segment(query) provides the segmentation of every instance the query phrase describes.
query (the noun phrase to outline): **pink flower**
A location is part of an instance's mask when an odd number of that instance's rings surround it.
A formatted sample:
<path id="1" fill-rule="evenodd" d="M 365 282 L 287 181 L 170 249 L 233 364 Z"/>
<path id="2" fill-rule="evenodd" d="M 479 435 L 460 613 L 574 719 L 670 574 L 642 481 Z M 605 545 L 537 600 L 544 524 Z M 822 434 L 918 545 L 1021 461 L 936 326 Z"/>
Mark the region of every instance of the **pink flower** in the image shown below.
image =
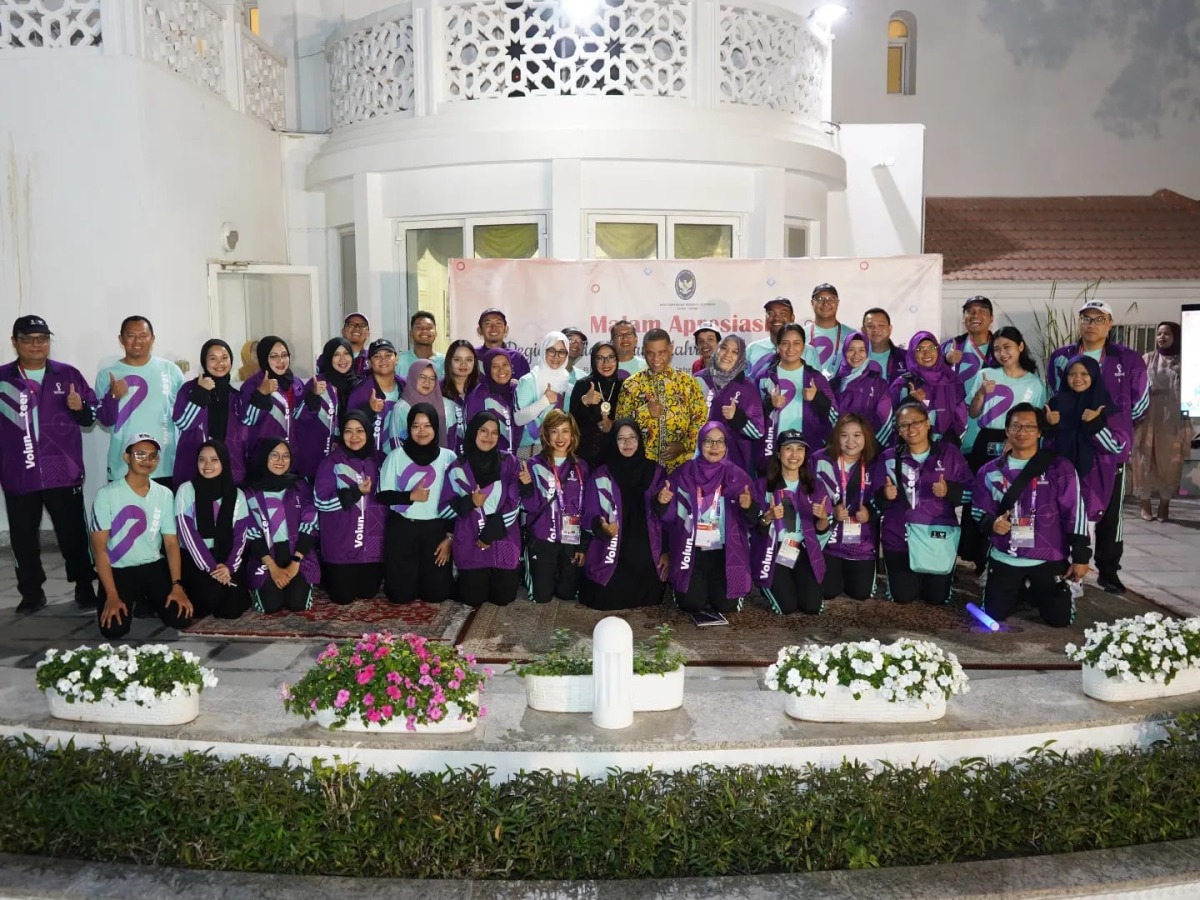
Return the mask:
<path id="1" fill-rule="evenodd" d="M 374 659 L 378 660 L 388 655 L 390 651 L 389 647 L 384 646 L 377 648 L 374 652 Z"/>
<path id="2" fill-rule="evenodd" d="M 456 678 L 448 683 L 448 687 L 452 690 L 456 690 L 460 688 L 460 683 Z"/>
<path id="3" fill-rule="evenodd" d="M 393 671 L 387 673 L 386 679 L 389 684 L 396 685 L 402 683 L 403 679 L 399 672 Z"/>
<path id="4" fill-rule="evenodd" d="M 350 698 L 350 691 L 343 689 L 338 692 L 334 701 L 335 708 L 340 709 L 346 705 Z"/>
<path id="5" fill-rule="evenodd" d="M 393 705 L 384 705 L 379 708 L 379 711 L 385 720 L 393 718 Z"/>
<path id="6" fill-rule="evenodd" d="M 429 686 L 434 684 L 433 680 L 430 676 L 426 674 L 421 676 L 419 680 L 419 684 L 425 686 Z"/>
<path id="7" fill-rule="evenodd" d="M 491 667 L 486 667 L 483 669 L 483 673 L 486 678 L 490 678 L 493 677 L 494 671 Z"/>
<path id="8" fill-rule="evenodd" d="M 379 710 L 372 709 L 367 713 L 366 717 L 368 721 L 373 722 L 378 722 L 381 720 L 382 716 Z"/>
<path id="9" fill-rule="evenodd" d="M 280 688 L 280 695 L 282 700 L 291 700 L 293 695 L 289 685 L 285 681 Z"/>
<path id="10" fill-rule="evenodd" d="M 406 703 L 407 707 L 411 709 L 416 707 L 416 697 L 410 694 L 407 698 Z"/>
<path id="11" fill-rule="evenodd" d="M 350 661 L 352 665 L 358 667 L 363 665 L 363 659 L 357 652 L 350 657 Z"/>
<path id="12" fill-rule="evenodd" d="M 482 717 L 487 715 L 487 708 L 484 706 L 479 706 L 479 716 Z"/>
<path id="13" fill-rule="evenodd" d="M 456 666 L 454 669 L 454 678 L 460 682 L 465 676 L 464 671 L 460 668 Z"/>
<path id="14" fill-rule="evenodd" d="M 442 718 L 443 714 L 442 709 L 435 707 L 428 711 L 428 715 L 431 720 L 436 721 Z"/>
<path id="15" fill-rule="evenodd" d="M 401 690 L 394 685 L 389 685 L 386 690 L 388 697 L 394 700 L 398 700 L 401 698 L 402 694 Z"/>
<path id="16" fill-rule="evenodd" d="M 431 668 L 429 664 L 423 663 L 420 667 L 420 673 L 423 675 L 427 675 L 431 672 Z"/>
<path id="17" fill-rule="evenodd" d="M 310 701 L 310 709 L 314 711 L 318 709 L 317 701 L 314 699 Z"/>
<path id="18" fill-rule="evenodd" d="M 359 670 L 356 677 L 359 684 L 364 685 L 368 683 L 373 679 L 375 672 L 375 666 L 371 664 Z"/>
<path id="19" fill-rule="evenodd" d="M 416 719 L 415 715 L 409 715 L 406 719 L 406 729 L 410 731 L 416 731 Z"/>
<path id="20" fill-rule="evenodd" d="M 363 696 L 363 704 L 368 707 L 373 706 L 374 702 L 374 698 L 373 694 L 368 693 Z"/>

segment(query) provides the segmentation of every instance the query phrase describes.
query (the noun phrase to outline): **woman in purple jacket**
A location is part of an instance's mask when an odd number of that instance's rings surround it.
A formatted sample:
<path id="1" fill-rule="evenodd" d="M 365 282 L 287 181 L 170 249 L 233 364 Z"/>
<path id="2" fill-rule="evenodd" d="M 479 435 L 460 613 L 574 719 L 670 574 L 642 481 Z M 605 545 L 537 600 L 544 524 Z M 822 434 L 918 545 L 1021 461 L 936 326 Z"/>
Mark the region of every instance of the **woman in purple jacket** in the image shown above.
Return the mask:
<path id="1" fill-rule="evenodd" d="M 596 470 L 585 490 L 584 522 L 593 536 L 587 548 L 580 598 L 582 603 L 592 609 L 611 611 L 661 604 L 668 556 L 663 552 L 662 524 L 655 510 L 656 497 L 665 480 L 665 469 L 645 457 L 644 438 L 633 419 L 621 419 L 614 422 L 605 463 Z"/>
<path id="2" fill-rule="evenodd" d="M 318 466 L 314 487 L 314 502 L 319 514 L 322 581 L 332 603 L 345 606 L 356 600 L 369 600 L 375 598 L 383 579 L 384 537 L 387 509 L 374 494 L 380 475 L 379 455 L 373 445 L 370 419 L 362 410 L 349 410 L 342 426 L 341 441 Z"/>
<path id="3" fill-rule="evenodd" d="M 850 414 L 838 419 L 826 448 L 814 454 L 814 468 L 819 486 L 831 500 L 833 525 L 825 549 L 826 573 L 823 582 L 824 595 L 827 600 L 843 594 L 857 600 L 865 600 L 874 593 L 878 526 L 878 515 L 870 503 L 885 480 L 878 460 L 879 448 L 869 425 L 860 415 Z"/>
<path id="4" fill-rule="evenodd" d="M 764 504 L 765 510 L 751 542 L 751 557 L 756 563 L 755 580 L 777 614 L 789 614 L 799 611 L 812 615 L 822 613 L 824 601 L 822 582 L 826 568 L 822 547 L 830 529 L 829 504 L 814 477 L 808 459 L 808 446 L 801 432 L 790 430 L 780 434 L 777 454 L 769 464 L 765 482 Z"/>
<path id="5" fill-rule="evenodd" d="M 975 478 L 960 450 L 949 442 L 931 442 L 929 414 L 922 402 L 907 400 L 896 411 L 896 426 L 900 441 L 897 447 L 886 451 L 882 459 L 886 484 L 875 494 L 875 505 L 883 514 L 881 537 L 890 597 L 895 602 L 908 603 L 919 598 L 927 604 L 943 605 L 949 602 L 953 570 L 959 539 L 959 522 L 956 512 L 964 491 L 971 487 Z M 931 547 L 937 557 L 937 566 L 929 566 L 932 557 L 925 553 Z"/>
<path id="6" fill-rule="evenodd" d="M 929 409 L 933 440 L 949 440 L 960 446 L 968 423 L 968 416 L 963 383 L 950 365 L 946 361 L 934 335 L 928 331 L 917 331 L 909 341 L 907 353 L 908 371 L 893 381 L 891 387 L 893 406 L 897 407 L 910 396 L 924 404 Z M 889 427 L 888 434 L 894 437 L 894 429 Z"/>
<path id="7" fill-rule="evenodd" d="M 863 332 L 855 331 L 846 337 L 841 350 L 841 365 L 830 382 L 839 414 L 855 413 L 863 417 L 873 429 L 877 439 L 881 445 L 887 445 L 893 406 L 888 384 L 884 379 L 879 363 L 869 359 L 869 343 Z"/>
<path id="8" fill-rule="evenodd" d="M 316 374 L 308 384 L 298 416 L 294 446 L 296 457 L 294 468 L 297 473 L 309 479 L 315 477 L 320 464 L 333 449 L 339 423 L 344 420 L 350 396 L 357 382 L 354 372 L 354 359 L 350 342 L 340 337 L 327 341 L 316 363 Z"/>
<path id="9" fill-rule="evenodd" d="M 478 607 L 487 602 L 503 607 L 514 602 L 519 584 L 520 536 L 516 522 L 520 506 L 519 465 L 514 455 L 499 449 L 501 430 L 497 415 L 487 411 L 478 413 L 469 420 L 465 436 L 462 457 L 448 469 L 441 497 L 441 507 L 450 507 L 456 518 L 451 554 L 459 572 L 458 589 L 460 601 Z"/>
<path id="10" fill-rule="evenodd" d="M 311 606 L 311 587 L 320 582 L 320 567 L 315 549 L 318 530 L 318 519 L 310 486 L 291 471 L 292 454 L 288 442 L 265 437 L 254 446 L 248 471 L 246 494 L 253 521 L 248 534 L 248 583 L 259 611 L 269 613 L 285 609 L 302 612 Z"/>
<path id="11" fill-rule="evenodd" d="M 248 430 L 243 421 L 244 401 L 240 393 L 231 387 L 230 382 L 233 358 L 231 349 L 225 341 L 211 338 L 201 348 L 201 375 L 178 392 L 172 416 L 179 433 L 175 459 L 174 483 L 177 487 L 193 479 L 197 454 L 203 444 L 212 439 L 222 441 L 228 449 L 230 458 L 229 472 L 236 485 L 244 481 Z"/>
<path id="12" fill-rule="evenodd" d="M 253 452 L 259 441 L 272 438 L 291 443 L 295 429 L 295 423 L 302 406 L 305 389 L 304 381 L 292 373 L 290 351 L 286 342 L 275 335 L 266 335 L 257 343 L 256 352 L 260 371 L 251 376 L 241 387 L 240 395 L 246 423 L 249 427 L 247 438 L 247 453 Z"/>
<path id="13" fill-rule="evenodd" d="M 751 476 L 727 458 L 732 435 L 722 423 L 708 422 L 701 428 L 698 439 L 699 456 L 686 462 L 665 481 L 657 496 L 657 510 L 669 532 L 669 545 L 673 548 L 669 581 L 674 589 L 679 609 L 689 613 L 715 612 L 721 614 L 736 611 L 751 587 L 749 532 L 757 523 L 761 512 Z"/>
<path id="14" fill-rule="evenodd" d="M 476 387 L 480 377 L 477 356 L 471 341 L 460 339 L 451 343 L 447 350 L 443 366 L 443 378 L 441 383 L 444 411 L 440 416 L 446 435 L 445 446 L 457 455 L 461 452 L 466 423 L 465 408 L 466 399 Z"/>
<path id="15" fill-rule="evenodd" d="M 711 357 L 708 366 L 696 376 L 709 407 L 709 421 L 723 422 L 734 437 L 728 451 L 728 459 L 748 473 L 755 472 L 754 442 L 762 439 L 765 431 L 763 406 L 755 382 L 748 377 L 748 365 L 745 342 L 740 336 L 730 335 L 723 339 Z"/>
<path id="16" fill-rule="evenodd" d="M 530 598 L 536 603 L 548 602 L 555 597 L 566 600 L 575 600 L 578 593 L 578 571 L 584 562 L 586 547 L 583 525 L 584 489 L 588 479 L 589 467 L 578 455 L 579 430 L 572 417 L 560 409 L 550 409 L 542 420 L 539 437 L 542 449 L 525 464 L 522 460 L 519 478 L 528 534 L 526 549 L 526 585 Z"/>
<path id="17" fill-rule="evenodd" d="M 502 348 L 492 348 L 482 355 L 483 371 L 477 386 L 468 396 L 465 403 L 465 416 L 468 424 L 481 412 L 490 413 L 496 420 L 499 431 L 499 452 L 516 452 L 518 433 L 515 429 L 516 386 L 512 376 L 512 364 L 509 354 Z M 471 447 L 464 438 L 463 446 L 464 452 Z"/>

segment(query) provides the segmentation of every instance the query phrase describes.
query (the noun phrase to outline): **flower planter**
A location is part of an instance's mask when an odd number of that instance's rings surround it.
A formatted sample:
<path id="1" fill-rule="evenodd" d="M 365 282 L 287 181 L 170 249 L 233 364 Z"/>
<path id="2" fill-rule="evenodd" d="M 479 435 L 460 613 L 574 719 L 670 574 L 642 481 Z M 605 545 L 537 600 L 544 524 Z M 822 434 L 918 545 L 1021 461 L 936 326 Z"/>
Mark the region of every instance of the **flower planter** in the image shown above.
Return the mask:
<path id="1" fill-rule="evenodd" d="M 413 731 L 406 727 L 406 720 L 404 716 L 398 715 L 384 724 L 365 721 L 356 713 L 347 718 L 344 725 L 336 730 L 355 733 L 403 734 L 444 734 L 463 733 L 472 731 L 477 727 L 478 719 L 468 719 L 460 718 L 460 710 L 457 704 L 451 701 L 447 704 L 447 712 L 445 717 L 435 722 L 416 723 Z M 316 723 L 329 730 L 336 720 L 335 710 L 328 708 L 321 708 L 315 712 Z M 478 703 L 478 692 L 470 697 L 471 702 Z"/>
<path id="2" fill-rule="evenodd" d="M 524 679 L 526 683 L 527 705 L 532 709 L 550 712 L 591 712 L 593 708 L 594 685 L 592 675 L 543 676 L 527 675 Z M 663 711 L 679 708 L 683 703 L 684 683 L 684 669 L 682 666 L 667 673 L 633 675 L 634 712 Z"/>
<path id="3" fill-rule="evenodd" d="M 946 700 L 942 698 L 929 702 L 912 699 L 894 702 L 886 700 L 880 692 L 865 691 L 857 701 L 850 689 L 843 685 L 828 685 L 824 697 L 786 693 L 785 710 L 788 716 L 801 720 L 827 722 L 849 722 L 904 723 L 933 721 L 942 718 L 946 711 Z"/>
<path id="4" fill-rule="evenodd" d="M 1082 668 L 1082 683 L 1084 692 L 1087 696 L 1106 702 L 1126 702 L 1174 696 L 1200 691 L 1200 668 L 1186 668 L 1178 671 L 1170 683 L 1164 685 L 1154 681 L 1127 681 L 1106 675 L 1097 668 L 1084 664 Z"/>
<path id="5" fill-rule="evenodd" d="M 69 702 L 53 688 L 44 690 L 51 716 L 64 720 L 116 724 L 159 726 L 180 725 L 193 721 L 199 714 L 199 693 L 193 693 L 178 697 L 166 697 L 150 705 L 141 705 L 131 700 L 106 700 Z"/>

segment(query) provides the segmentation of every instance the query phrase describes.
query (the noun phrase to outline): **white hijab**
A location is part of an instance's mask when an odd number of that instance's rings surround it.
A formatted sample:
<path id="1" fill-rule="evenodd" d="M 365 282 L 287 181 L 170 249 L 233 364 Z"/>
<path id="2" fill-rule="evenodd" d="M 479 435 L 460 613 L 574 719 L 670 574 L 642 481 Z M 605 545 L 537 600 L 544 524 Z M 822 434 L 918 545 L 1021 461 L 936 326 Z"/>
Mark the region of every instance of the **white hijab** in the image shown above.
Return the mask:
<path id="1" fill-rule="evenodd" d="M 564 392 L 570 381 L 570 371 L 567 366 L 567 357 L 562 358 L 557 367 L 551 367 L 545 352 L 557 343 L 562 343 L 565 349 L 569 347 L 568 340 L 564 333 L 557 331 L 551 331 L 541 341 L 541 356 L 539 364 L 533 368 L 532 373 L 535 386 L 539 392 L 544 391 L 547 384 L 557 393 Z"/>

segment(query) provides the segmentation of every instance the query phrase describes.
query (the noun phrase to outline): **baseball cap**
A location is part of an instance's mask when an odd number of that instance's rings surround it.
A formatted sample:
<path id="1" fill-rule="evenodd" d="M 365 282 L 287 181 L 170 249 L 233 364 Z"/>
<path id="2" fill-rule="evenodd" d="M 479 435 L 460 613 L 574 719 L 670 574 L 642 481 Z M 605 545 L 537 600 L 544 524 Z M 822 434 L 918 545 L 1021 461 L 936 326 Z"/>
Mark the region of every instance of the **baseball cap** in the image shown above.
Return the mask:
<path id="1" fill-rule="evenodd" d="M 348 325 L 351 319 L 356 317 L 362 319 L 369 329 L 370 325 L 369 321 L 366 316 L 358 312 L 352 312 L 345 317 L 343 323 L 343 328 Z"/>
<path id="2" fill-rule="evenodd" d="M 801 431 L 794 429 L 789 429 L 781 432 L 777 440 L 777 444 L 780 448 L 787 444 L 798 443 L 808 446 L 808 443 Z"/>
<path id="3" fill-rule="evenodd" d="M 836 287 L 829 283 L 822 283 L 815 286 L 812 291 L 811 297 L 815 299 L 817 295 L 823 292 L 832 293 L 835 297 L 839 297 L 838 291 Z"/>
<path id="4" fill-rule="evenodd" d="M 380 338 L 371 342 L 368 351 L 368 358 L 373 356 L 377 353 L 383 351 L 389 351 L 394 354 L 397 352 L 395 346 L 390 340 L 384 338 Z"/>
<path id="5" fill-rule="evenodd" d="M 720 339 L 721 335 L 720 331 L 715 322 L 707 321 L 700 324 L 693 333 L 693 338 L 697 339 L 699 334 L 705 331 L 709 331 L 713 333 Z"/>
<path id="6" fill-rule="evenodd" d="M 1081 314 L 1086 311 L 1091 310 L 1101 312 L 1112 317 L 1113 313 L 1111 306 L 1104 301 L 1092 299 L 1086 302 L 1078 308 L 1077 314 Z"/>
<path id="7" fill-rule="evenodd" d="M 561 329 L 563 334 L 569 336 L 576 333 L 586 341 L 587 337 L 586 333 L 579 328 L 571 326 L 568 326 Z"/>
<path id="8" fill-rule="evenodd" d="M 785 297 L 779 296 L 770 300 L 765 303 L 763 309 L 768 310 L 773 305 L 779 304 L 785 306 L 789 311 L 794 312 L 791 300 Z"/>
<path id="9" fill-rule="evenodd" d="M 36 315 L 26 315 L 16 319 L 13 325 L 12 336 L 15 337 L 22 335 L 39 334 L 53 334 L 45 320 L 41 317 Z"/>
<path id="10" fill-rule="evenodd" d="M 975 295 L 965 300 L 961 309 L 965 312 L 971 305 L 978 305 L 983 306 L 987 309 L 989 313 L 994 313 L 993 303 L 988 297 L 981 295 Z"/>
<path id="11" fill-rule="evenodd" d="M 507 325 L 507 318 L 505 313 L 501 310 L 497 308 L 488 308 L 481 313 L 478 320 L 478 324 L 482 325 L 483 320 L 490 315 L 499 315 Z"/>
<path id="12" fill-rule="evenodd" d="M 147 433 L 138 433 L 131 437 L 125 448 L 125 452 L 129 452 L 132 447 L 139 443 L 146 442 L 154 444 L 156 448 L 161 451 L 162 446 L 159 440 Z"/>

